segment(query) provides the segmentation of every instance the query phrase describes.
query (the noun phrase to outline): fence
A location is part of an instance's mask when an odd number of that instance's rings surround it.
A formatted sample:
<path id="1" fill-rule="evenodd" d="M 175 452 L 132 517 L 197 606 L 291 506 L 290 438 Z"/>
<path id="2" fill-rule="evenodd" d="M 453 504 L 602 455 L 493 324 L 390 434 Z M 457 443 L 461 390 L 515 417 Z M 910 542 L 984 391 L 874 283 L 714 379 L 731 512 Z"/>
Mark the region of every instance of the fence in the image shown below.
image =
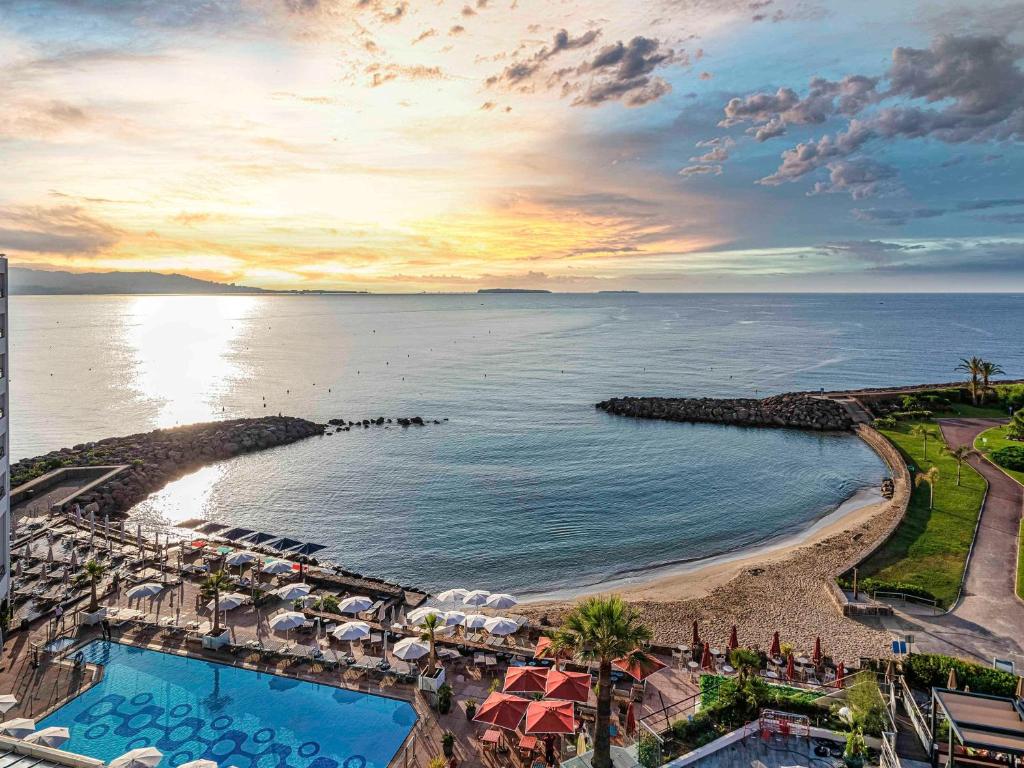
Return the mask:
<path id="1" fill-rule="evenodd" d="M 920 710 L 905 680 L 901 676 L 900 681 L 903 705 L 906 712 L 913 726 L 915 733 L 923 748 L 930 754 L 932 750 L 932 734 L 929 725 Z"/>
<path id="2" fill-rule="evenodd" d="M 905 604 L 909 602 L 917 603 L 931 607 L 935 615 L 941 614 L 942 610 L 938 604 L 937 600 L 926 598 L 919 596 L 900 592 L 880 591 L 876 591 L 872 594 L 872 598 L 876 600 L 880 597 L 884 599 L 896 600 L 900 600 Z"/>

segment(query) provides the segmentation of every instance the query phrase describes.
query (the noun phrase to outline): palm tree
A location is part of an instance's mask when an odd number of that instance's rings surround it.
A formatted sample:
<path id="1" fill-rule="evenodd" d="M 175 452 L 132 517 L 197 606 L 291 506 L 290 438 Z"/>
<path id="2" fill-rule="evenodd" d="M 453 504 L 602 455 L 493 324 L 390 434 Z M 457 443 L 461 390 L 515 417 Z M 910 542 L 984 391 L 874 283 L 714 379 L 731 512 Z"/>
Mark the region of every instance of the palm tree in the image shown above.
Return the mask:
<path id="1" fill-rule="evenodd" d="M 651 639 L 651 630 L 641 623 L 639 615 L 619 595 L 590 597 L 577 604 L 566 616 L 562 625 L 555 633 L 561 647 L 571 648 L 576 659 L 589 664 L 596 661 L 599 668 L 594 749 L 592 768 L 611 768 L 609 727 L 612 701 L 611 673 L 613 660 L 624 656 L 645 657 L 639 646 Z"/>
<path id="2" fill-rule="evenodd" d="M 230 579 L 227 573 L 222 570 L 217 570 L 209 574 L 203 582 L 201 588 L 205 597 L 212 597 L 214 603 L 213 616 L 213 624 L 211 634 L 215 636 L 219 634 L 220 626 L 219 622 L 220 618 L 219 599 L 221 590 L 230 589 L 231 585 Z"/>
<path id="3" fill-rule="evenodd" d="M 98 601 L 97 587 L 99 582 L 106 570 L 106 566 L 94 559 L 91 559 L 84 564 L 84 573 L 90 584 L 90 600 L 88 612 L 92 613 L 98 610 L 99 606 Z"/>
<path id="4" fill-rule="evenodd" d="M 927 459 L 927 442 L 932 433 L 926 425 L 922 424 L 916 424 L 911 429 L 911 434 L 918 437 L 921 437 L 923 442 L 923 457 Z"/>
<path id="5" fill-rule="evenodd" d="M 926 483 L 929 487 L 929 510 L 934 509 L 934 488 L 939 478 L 939 470 L 937 466 L 933 466 L 925 472 L 919 473 L 915 476 L 915 486 L 919 486 Z"/>
<path id="6" fill-rule="evenodd" d="M 424 629 L 419 639 L 429 641 L 429 647 L 428 666 L 426 676 L 431 677 L 435 671 L 436 663 L 435 631 L 443 626 L 441 619 L 437 614 L 429 613 L 423 618 L 422 625 Z"/>
<path id="7" fill-rule="evenodd" d="M 977 405 L 977 394 L 979 386 L 979 381 L 983 374 L 983 366 L 985 362 L 981 357 L 974 356 L 970 358 L 962 358 L 959 365 L 956 366 L 955 371 L 964 372 L 970 374 L 970 387 L 973 404 Z"/>
<path id="8" fill-rule="evenodd" d="M 990 379 L 995 376 L 1005 374 L 1005 371 L 997 364 L 987 361 L 983 361 L 980 370 L 980 374 L 982 382 L 982 399 L 983 401 L 991 389 L 990 384 Z"/>
<path id="9" fill-rule="evenodd" d="M 951 448 L 945 445 L 942 452 L 951 457 L 955 461 L 957 466 L 956 485 L 960 487 L 962 463 L 972 456 L 978 455 L 976 451 L 967 445 L 960 445 L 955 448 Z"/>

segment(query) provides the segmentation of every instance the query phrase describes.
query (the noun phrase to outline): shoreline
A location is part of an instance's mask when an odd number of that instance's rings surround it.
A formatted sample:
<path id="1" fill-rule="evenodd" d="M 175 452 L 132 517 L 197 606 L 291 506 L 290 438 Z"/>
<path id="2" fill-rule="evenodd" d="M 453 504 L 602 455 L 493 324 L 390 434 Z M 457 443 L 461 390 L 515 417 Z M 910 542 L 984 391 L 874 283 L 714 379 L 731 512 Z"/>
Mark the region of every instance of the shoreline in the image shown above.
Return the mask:
<path id="1" fill-rule="evenodd" d="M 663 602 L 703 597 L 741 573 L 745 569 L 786 559 L 800 547 L 816 543 L 857 525 L 878 512 L 888 502 L 875 487 L 865 485 L 835 507 L 807 525 L 794 531 L 780 533 L 753 544 L 707 557 L 673 563 L 652 566 L 596 584 L 552 590 L 537 594 L 527 593 L 521 605 L 531 608 L 574 601 L 584 597 L 613 592 L 628 600 Z"/>

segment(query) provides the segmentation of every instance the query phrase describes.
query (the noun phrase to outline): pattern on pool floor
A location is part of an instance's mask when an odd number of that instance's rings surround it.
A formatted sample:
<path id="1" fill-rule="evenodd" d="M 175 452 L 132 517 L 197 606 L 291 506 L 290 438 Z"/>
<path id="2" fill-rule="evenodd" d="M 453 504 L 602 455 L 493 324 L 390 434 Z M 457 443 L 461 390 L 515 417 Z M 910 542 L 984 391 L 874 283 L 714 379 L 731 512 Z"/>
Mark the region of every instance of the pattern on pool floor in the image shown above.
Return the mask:
<path id="1" fill-rule="evenodd" d="M 102 681 L 46 718 L 39 727 L 60 724 L 70 728 L 73 737 L 63 748 L 107 760 L 141 746 L 154 746 L 165 754 L 164 765 L 176 766 L 194 759 L 211 759 L 220 765 L 241 768 L 383 768 L 390 761 L 415 721 L 415 713 L 407 702 L 212 663 L 114 644 L 96 642 L 85 647 L 80 654 L 83 660 L 107 664 Z"/>

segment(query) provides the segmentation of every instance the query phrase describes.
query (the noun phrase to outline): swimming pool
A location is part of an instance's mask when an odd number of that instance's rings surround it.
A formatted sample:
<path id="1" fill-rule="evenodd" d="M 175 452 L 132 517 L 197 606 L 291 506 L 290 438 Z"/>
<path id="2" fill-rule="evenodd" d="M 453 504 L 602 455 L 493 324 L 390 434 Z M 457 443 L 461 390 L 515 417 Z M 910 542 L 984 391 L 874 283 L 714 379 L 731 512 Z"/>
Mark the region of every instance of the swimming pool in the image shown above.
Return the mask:
<path id="1" fill-rule="evenodd" d="M 108 761 L 133 748 L 152 745 L 165 754 L 160 768 L 169 768 L 199 758 L 214 760 L 223 768 L 386 768 L 416 721 L 414 708 L 404 701 L 103 641 L 93 641 L 80 650 L 86 661 L 105 665 L 104 679 L 39 722 L 38 728 L 60 725 L 70 729 L 71 737 L 64 749 Z"/>

